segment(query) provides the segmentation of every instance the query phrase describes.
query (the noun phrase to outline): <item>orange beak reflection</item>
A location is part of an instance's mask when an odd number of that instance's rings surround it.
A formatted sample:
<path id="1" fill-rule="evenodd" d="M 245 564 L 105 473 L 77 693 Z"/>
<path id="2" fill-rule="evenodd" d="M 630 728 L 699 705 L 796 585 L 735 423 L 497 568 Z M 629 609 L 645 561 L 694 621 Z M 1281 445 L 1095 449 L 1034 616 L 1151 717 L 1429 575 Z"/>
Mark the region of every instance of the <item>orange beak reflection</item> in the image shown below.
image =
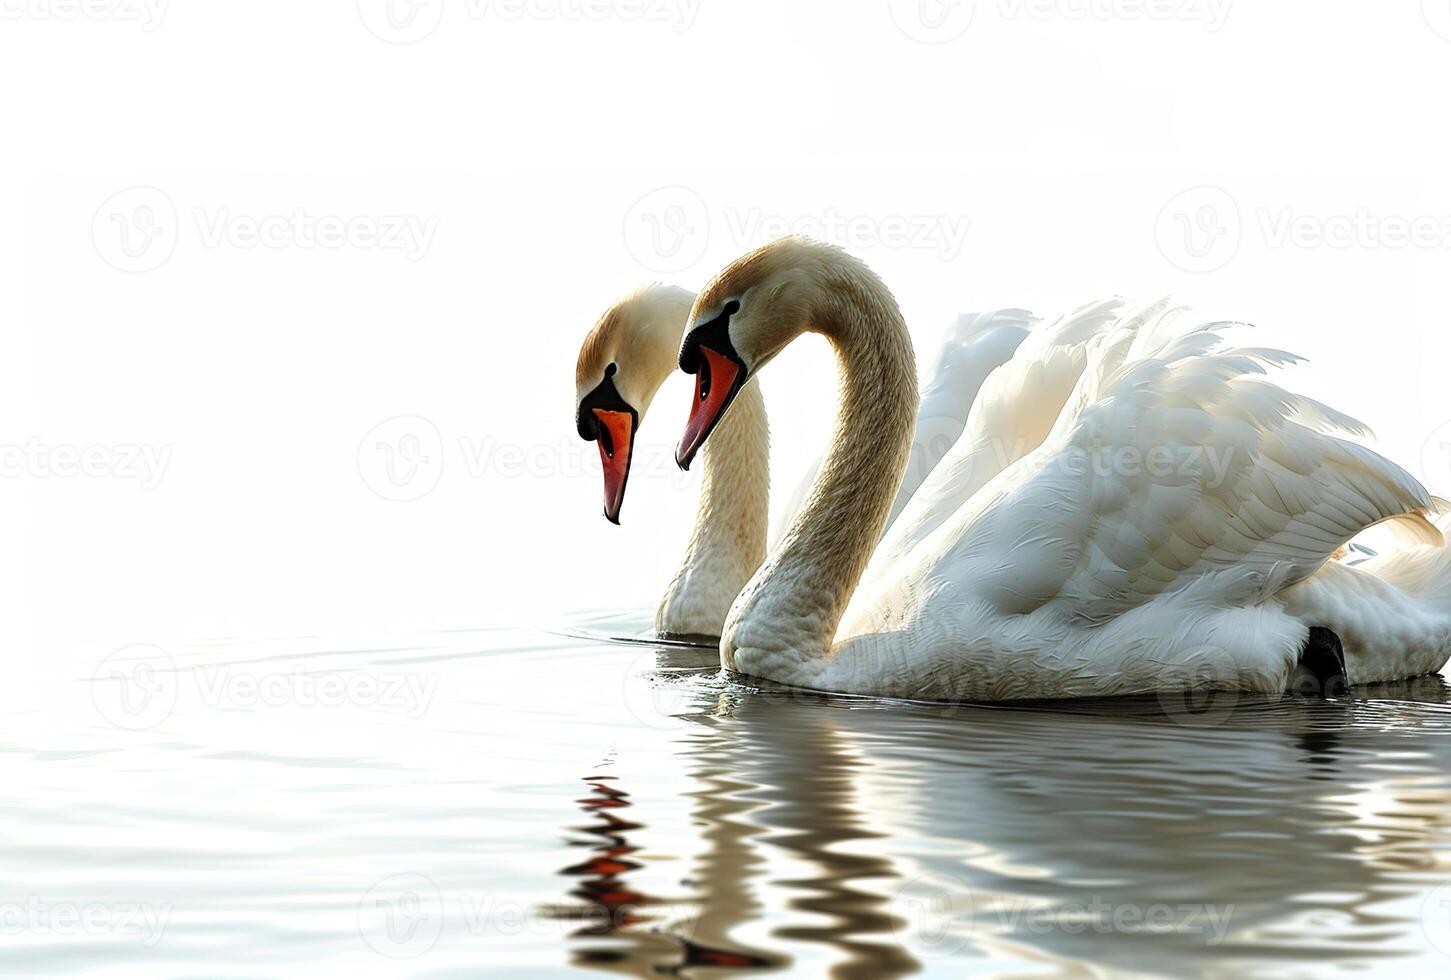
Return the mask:
<path id="1" fill-rule="evenodd" d="M 688 468 L 695 455 L 708 437 L 739 389 L 744 370 L 738 362 L 705 346 L 699 348 L 702 357 L 697 375 L 697 383 L 685 431 L 676 453 L 677 463 L 683 468 Z"/>
<path id="2" fill-rule="evenodd" d="M 592 410 L 600 425 L 598 444 L 603 467 L 604 483 L 604 513 L 607 519 L 618 525 L 630 469 L 633 446 L 635 419 L 631 413 L 596 408 Z"/>

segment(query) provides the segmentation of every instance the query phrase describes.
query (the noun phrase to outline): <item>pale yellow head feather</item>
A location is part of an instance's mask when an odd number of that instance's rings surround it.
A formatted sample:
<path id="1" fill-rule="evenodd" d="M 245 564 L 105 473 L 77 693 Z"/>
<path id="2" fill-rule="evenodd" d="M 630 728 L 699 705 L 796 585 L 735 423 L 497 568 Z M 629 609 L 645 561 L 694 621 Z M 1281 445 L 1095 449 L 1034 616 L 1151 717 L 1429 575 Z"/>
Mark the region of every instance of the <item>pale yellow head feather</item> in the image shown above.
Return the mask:
<path id="1" fill-rule="evenodd" d="M 656 284 L 638 289 L 612 305 L 589 332 L 581 347 L 576 368 L 577 403 L 603 381 L 611 363 L 615 366 L 614 383 L 621 396 L 643 418 L 657 390 L 676 368 L 679 346 L 694 296 L 684 288 Z"/>

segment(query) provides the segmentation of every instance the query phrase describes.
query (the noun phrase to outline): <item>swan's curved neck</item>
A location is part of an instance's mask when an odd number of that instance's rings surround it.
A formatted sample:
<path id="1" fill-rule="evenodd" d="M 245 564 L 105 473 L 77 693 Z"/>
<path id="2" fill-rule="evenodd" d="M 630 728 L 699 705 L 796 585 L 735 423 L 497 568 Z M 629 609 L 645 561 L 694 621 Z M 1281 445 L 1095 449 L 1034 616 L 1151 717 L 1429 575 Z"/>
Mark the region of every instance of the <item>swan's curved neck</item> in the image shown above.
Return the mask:
<path id="1" fill-rule="evenodd" d="M 831 445 L 801 511 L 733 606 L 721 644 L 725 665 L 786 680 L 794 663 L 827 655 L 841 617 L 881 535 L 910 454 L 918 401 L 915 359 L 909 335 L 898 306 L 886 287 L 865 266 L 843 265 L 828 272 L 810 311 L 810 328 L 826 336 L 837 352 L 843 390 Z M 734 651 L 749 652 L 749 665 L 734 662 Z"/>
<path id="2" fill-rule="evenodd" d="M 765 558 L 769 515 L 769 431 L 764 401 L 755 380 L 744 385 L 703 451 L 703 478 L 695 526 L 678 570 L 656 613 L 656 630 L 664 635 L 719 637 L 731 604 Z"/>

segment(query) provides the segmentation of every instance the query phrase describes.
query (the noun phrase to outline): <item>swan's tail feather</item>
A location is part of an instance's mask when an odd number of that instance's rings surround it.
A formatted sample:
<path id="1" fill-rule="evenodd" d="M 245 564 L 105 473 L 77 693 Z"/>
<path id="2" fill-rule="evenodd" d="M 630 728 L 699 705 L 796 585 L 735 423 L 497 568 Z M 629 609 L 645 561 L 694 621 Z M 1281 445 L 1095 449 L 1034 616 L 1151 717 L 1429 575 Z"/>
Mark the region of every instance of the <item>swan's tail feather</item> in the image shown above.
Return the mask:
<path id="1" fill-rule="evenodd" d="M 1425 546 L 1433 548 L 1445 548 L 1446 539 L 1442 529 L 1424 515 L 1417 512 L 1390 519 L 1382 523 L 1402 546 Z"/>
<path id="2" fill-rule="evenodd" d="M 1439 613 L 1451 616 L 1451 547 L 1446 544 L 1446 534 L 1451 532 L 1451 520 L 1443 513 L 1438 526 L 1422 515 L 1409 515 L 1387 523 L 1402 546 L 1364 562 L 1359 567 L 1390 584 Z"/>
<path id="3" fill-rule="evenodd" d="M 1014 308 L 976 313 L 960 314 L 948 330 L 943 344 L 964 344 L 993 329 L 1005 327 L 1021 329 L 1025 332 L 1031 331 L 1041 320 L 1030 311 Z"/>

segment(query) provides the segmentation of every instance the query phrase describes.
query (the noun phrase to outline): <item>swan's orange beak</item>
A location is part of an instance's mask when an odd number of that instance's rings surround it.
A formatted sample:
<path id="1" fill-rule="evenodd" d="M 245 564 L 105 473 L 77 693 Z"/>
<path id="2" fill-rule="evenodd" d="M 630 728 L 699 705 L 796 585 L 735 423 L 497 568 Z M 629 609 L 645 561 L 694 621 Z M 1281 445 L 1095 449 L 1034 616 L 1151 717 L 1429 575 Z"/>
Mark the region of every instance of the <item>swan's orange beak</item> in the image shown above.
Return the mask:
<path id="1" fill-rule="evenodd" d="M 730 357 L 702 345 L 699 349 L 700 359 L 696 373 L 697 382 L 686 428 L 676 453 L 676 460 L 682 469 L 688 469 L 694 457 L 711 433 L 744 382 L 746 373 L 744 366 Z"/>
<path id="2" fill-rule="evenodd" d="M 604 513 L 607 519 L 618 526 L 631 464 L 635 423 L 635 416 L 631 413 L 594 408 L 593 413 L 599 423 L 597 442 L 603 467 L 604 481 Z"/>

